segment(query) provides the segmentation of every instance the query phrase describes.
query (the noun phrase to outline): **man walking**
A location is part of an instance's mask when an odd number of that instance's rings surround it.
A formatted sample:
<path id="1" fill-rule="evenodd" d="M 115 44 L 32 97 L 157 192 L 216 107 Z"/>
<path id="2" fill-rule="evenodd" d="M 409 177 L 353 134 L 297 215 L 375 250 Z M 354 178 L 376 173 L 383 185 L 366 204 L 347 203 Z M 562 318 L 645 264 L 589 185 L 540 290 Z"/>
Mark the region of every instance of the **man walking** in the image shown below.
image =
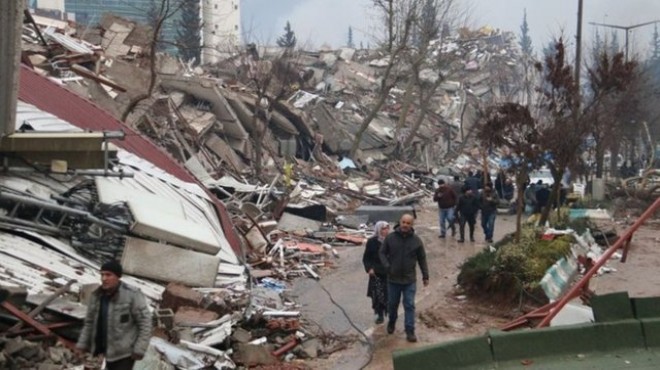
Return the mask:
<path id="1" fill-rule="evenodd" d="M 487 186 L 483 189 L 480 199 L 481 221 L 482 227 L 484 231 L 486 242 L 491 243 L 493 242 L 494 229 L 497 212 L 498 199 L 496 193 L 494 193 L 491 187 Z"/>
<path id="2" fill-rule="evenodd" d="M 434 201 L 437 202 L 439 209 L 439 219 L 440 231 L 439 238 L 445 238 L 446 236 L 447 223 L 449 224 L 453 237 L 455 233 L 454 218 L 454 207 L 456 206 L 457 196 L 453 189 L 446 184 L 444 180 L 441 179 L 437 181 L 439 185 L 434 194 Z"/>
<path id="3" fill-rule="evenodd" d="M 104 355 L 106 362 L 106 370 L 132 370 L 135 361 L 142 359 L 148 347 L 151 334 L 151 315 L 145 299 L 140 291 L 121 282 L 122 266 L 116 261 L 109 261 L 101 266 L 101 286 L 93 292 L 88 303 L 88 307 L 82 330 L 77 345 L 80 350 L 88 352 L 95 356 Z"/>
<path id="4" fill-rule="evenodd" d="M 479 200 L 475 195 L 471 189 L 467 189 L 459 198 L 456 210 L 456 217 L 458 218 L 459 226 L 459 231 L 460 239 L 456 242 L 463 243 L 465 240 L 465 224 L 468 224 L 470 240 L 471 242 L 475 242 L 474 235 L 474 229 L 476 222 L 476 215 L 480 208 Z"/>
<path id="5" fill-rule="evenodd" d="M 422 240 L 414 233 L 413 224 L 414 217 L 410 214 L 404 214 L 395 228 L 384 240 L 379 251 L 380 258 L 384 267 L 388 274 L 388 310 L 389 318 L 387 329 L 388 334 L 393 334 L 398 314 L 398 306 L 403 295 L 404 319 L 406 338 L 409 342 L 416 342 L 417 338 L 415 334 L 415 315 L 416 271 L 416 265 L 419 264 L 422 273 L 423 285 L 428 286 L 429 276 L 424 246 Z"/>

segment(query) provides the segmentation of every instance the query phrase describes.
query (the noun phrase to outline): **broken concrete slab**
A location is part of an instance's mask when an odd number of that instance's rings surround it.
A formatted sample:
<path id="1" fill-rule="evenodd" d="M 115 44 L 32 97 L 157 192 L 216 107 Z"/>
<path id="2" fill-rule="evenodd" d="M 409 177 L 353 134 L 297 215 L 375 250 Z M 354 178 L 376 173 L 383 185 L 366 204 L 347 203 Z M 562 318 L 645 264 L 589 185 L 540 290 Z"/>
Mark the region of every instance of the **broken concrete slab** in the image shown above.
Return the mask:
<path id="1" fill-rule="evenodd" d="M 319 231 L 321 227 L 321 222 L 298 216 L 286 212 L 282 214 L 282 215 L 278 223 L 278 229 L 288 232 L 292 232 L 299 231 L 304 232 L 309 231 L 313 232 L 315 231 Z"/>
<path id="2" fill-rule="evenodd" d="M 326 205 L 318 204 L 306 206 L 293 204 L 288 204 L 284 211 L 284 212 L 304 218 L 321 222 L 326 222 L 328 215 L 327 209 Z"/>
<path id="3" fill-rule="evenodd" d="M 354 229 L 358 229 L 369 222 L 369 216 L 365 214 L 361 215 L 340 215 L 335 218 L 336 224 Z"/>
<path id="4" fill-rule="evenodd" d="M 214 286 L 220 263 L 220 258 L 206 254 L 137 238 L 126 237 L 121 263 L 127 273 L 137 276 L 151 278 L 159 281 L 174 282 L 196 287 L 210 287 Z"/>

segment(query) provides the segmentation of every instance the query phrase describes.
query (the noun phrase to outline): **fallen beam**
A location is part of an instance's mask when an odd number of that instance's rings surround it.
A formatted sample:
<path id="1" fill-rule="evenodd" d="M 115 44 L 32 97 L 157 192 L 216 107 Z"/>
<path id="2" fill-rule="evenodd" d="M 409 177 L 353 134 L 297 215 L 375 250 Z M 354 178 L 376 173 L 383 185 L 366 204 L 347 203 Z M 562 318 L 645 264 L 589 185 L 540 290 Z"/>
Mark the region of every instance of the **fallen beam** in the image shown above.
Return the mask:
<path id="1" fill-rule="evenodd" d="M 75 350 L 75 343 L 74 343 L 59 336 L 54 333 L 45 325 L 37 321 L 30 317 L 25 313 L 7 301 L 0 303 L 1 308 L 2 307 L 17 318 L 23 321 L 27 324 L 31 326 L 41 333 L 47 336 L 56 338 L 64 345 L 71 350 Z"/>
<path id="2" fill-rule="evenodd" d="M 58 297 L 65 293 L 69 291 L 71 285 L 78 282 L 74 279 L 68 281 L 65 285 L 59 288 L 39 305 L 27 314 L 29 317 L 34 318 L 41 312 L 52 302 Z M 23 325 L 22 321 L 9 328 L 8 332 L 13 332 L 21 329 Z"/>

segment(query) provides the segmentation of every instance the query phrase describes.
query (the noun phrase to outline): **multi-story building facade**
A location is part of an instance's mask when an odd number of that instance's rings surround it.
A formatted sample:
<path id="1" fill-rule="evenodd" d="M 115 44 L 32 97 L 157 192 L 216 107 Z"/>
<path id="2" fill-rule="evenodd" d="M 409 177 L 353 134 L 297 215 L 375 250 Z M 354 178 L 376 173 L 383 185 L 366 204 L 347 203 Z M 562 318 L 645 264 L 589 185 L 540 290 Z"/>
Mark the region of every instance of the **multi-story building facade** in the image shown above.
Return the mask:
<path id="1" fill-rule="evenodd" d="M 202 0 L 202 17 L 203 21 L 202 42 L 204 46 L 202 53 L 202 59 L 203 63 L 216 63 L 221 56 L 234 53 L 241 42 L 241 33 L 240 0 Z"/>

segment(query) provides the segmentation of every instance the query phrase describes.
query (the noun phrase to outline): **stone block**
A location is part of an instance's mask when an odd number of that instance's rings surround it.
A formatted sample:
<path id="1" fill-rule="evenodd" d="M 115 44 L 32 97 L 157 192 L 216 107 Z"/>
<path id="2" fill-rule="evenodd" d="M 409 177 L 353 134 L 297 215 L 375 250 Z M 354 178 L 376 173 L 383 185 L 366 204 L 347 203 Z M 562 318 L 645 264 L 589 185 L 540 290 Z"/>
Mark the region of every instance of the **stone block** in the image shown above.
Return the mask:
<path id="1" fill-rule="evenodd" d="M 237 347 L 236 356 L 236 362 L 248 367 L 263 365 L 274 365 L 280 361 L 272 355 L 273 348 L 272 345 L 252 345 L 239 343 Z"/>
<path id="2" fill-rule="evenodd" d="M 176 283 L 170 283 L 168 285 L 163 293 L 162 299 L 161 308 L 168 308 L 175 312 L 181 307 L 185 306 L 192 307 L 203 307 L 204 296 L 200 293 L 184 285 Z"/>
<path id="3" fill-rule="evenodd" d="M 250 332 L 244 329 L 239 327 L 232 333 L 232 338 L 233 340 L 241 343 L 245 343 L 249 342 L 252 338 L 252 336 Z"/>
<path id="4" fill-rule="evenodd" d="M 174 324 L 182 326 L 193 326 L 197 324 L 202 324 L 218 319 L 219 315 L 215 312 L 206 310 L 200 308 L 184 306 L 179 308 L 176 312 L 174 316 Z"/>

